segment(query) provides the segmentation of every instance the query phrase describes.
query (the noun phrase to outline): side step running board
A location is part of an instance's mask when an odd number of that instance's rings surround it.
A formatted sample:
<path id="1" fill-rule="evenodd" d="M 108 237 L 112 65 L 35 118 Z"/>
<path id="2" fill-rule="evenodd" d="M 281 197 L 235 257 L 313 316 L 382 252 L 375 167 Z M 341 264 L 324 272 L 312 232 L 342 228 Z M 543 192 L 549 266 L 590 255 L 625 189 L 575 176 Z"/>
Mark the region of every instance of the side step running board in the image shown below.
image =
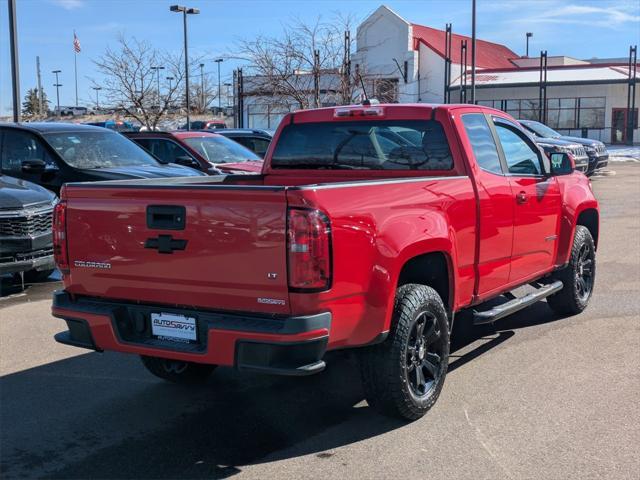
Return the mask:
<path id="1" fill-rule="evenodd" d="M 542 286 L 535 291 L 519 298 L 515 298 L 503 304 L 497 306 L 489 310 L 480 312 L 474 311 L 473 317 L 475 325 L 490 323 L 494 322 L 502 318 L 512 314 L 533 304 L 559 291 L 563 288 L 562 282 L 558 280 L 552 283 Z"/>

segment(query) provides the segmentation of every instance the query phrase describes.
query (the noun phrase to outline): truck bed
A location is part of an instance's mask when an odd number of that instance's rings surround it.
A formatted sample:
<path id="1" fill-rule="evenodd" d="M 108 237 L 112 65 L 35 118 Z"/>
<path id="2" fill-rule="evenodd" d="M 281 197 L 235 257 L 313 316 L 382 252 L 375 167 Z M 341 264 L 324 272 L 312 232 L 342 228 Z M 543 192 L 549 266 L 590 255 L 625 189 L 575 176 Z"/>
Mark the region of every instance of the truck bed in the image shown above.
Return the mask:
<path id="1" fill-rule="evenodd" d="M 207 310 L 282 315 L 311 315 L 327 310 L 342 321 L 332 326 L 332 338 L 337 342 L 363 343 L 387 321 L 388 305 L 379 303 L 381 298 L 394 298 L 388 294 L 399 272 L 394 271 L 395 257 L 412 254 L 408 247 L 419 237 L 427 241 L 453 243 L 460 256 L 455 260 L 463 287 L 457 291 L 455 302 L 468 302 L 472 294 L 476 215 L 474 194 L 470 179 L 465 176 L 432 177 L 418 176 L 375 178 L 359 178 L 350 172 L 340 177 L 312 172 L 295 177 L 274 175 L 254 176 L 246 175 L 67 184 L 63 197 L 67 204 L 67 233 L 70 271 L 64 278 L 66 292 L 75 295 L 157 305 L 177 306 Z M 331 221 L 333 285 L 327 292 L 297 293 L 288 289 L 286 221 L 289 208 L 314 208 L 326 213 Z M 185 224 L 183 229 L 150 228 L 148 213 L 153 206 L 184 206 Z M 149 241 L 158 243 L 161 236 L 188 241 L 184 249 L 162 254 L 158 248 L 144 248 Z"/>

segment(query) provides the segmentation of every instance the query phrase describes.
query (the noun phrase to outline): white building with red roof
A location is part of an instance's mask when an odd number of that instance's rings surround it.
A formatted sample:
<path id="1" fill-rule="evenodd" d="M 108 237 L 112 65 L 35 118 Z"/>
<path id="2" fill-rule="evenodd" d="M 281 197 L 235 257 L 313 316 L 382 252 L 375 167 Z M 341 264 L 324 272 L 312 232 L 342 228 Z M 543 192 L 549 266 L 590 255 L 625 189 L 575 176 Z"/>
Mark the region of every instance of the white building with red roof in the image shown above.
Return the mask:
<path id="1" fill-rule="evenodd" d="M 352 63 L 365 81 L 368 95 L 389 102 L 418 102 L 443 103 L 445 88 L 445 31 L 409 22 L 383 4 L 358 26 L 356 51 L 352 56 Z M 636 88 L 635 111 L 627 111 L 627 101 L 629 69 L 626 63 L 617 59 L 609 62 L 581 60 L 565 56 L 548 56 L 546 124 L 566 135 L 584 136 L 612 143 L 626 142 L 628 115 L 632 114 L 635 120 L 634 140 L 638 142 L 638 108 L 640 104 L 640 88 Z M 476 38 L 476 101 L 505 111 L 520 119 L 539 119 L 540 58 L 521 57 L 506 46 Z M 471 83 L 471 37 L 453 33 L 451 41 L 451 102 L 459 102 L 464 78 L 468 89 Z M 464 59 L 461 52 L 461 43 L 467 41 L 467 71 L 463 72 Z"/>
<path id="2" fill-rule="evenodd" d="M 356 47 L 351 56 L 351 73 L 360 73 L 368 96 L 383 102 L 415 103 L 443 103 L 445 91 L 445 31 L 409 22 L 383 4 L 367 17 L 357 28 Z M 636 88 L 635 110 L 627 109 L 627 94 L 629 90 L 629 69 L 624 59 L 598 60 L 581 60 L 565 56 L 548 56 L 548 66 L 545 123 L 565 135 L 585 136 L 611 143 L 623 143 L 627 141 L 629 117 L 635 118 L 634 141 L 639 141 L 638 108 L 640 104 L 640 88 Z M 540 89 L 540 58 L 521 57 L 507 46 L 477 38 L 476 43 L 476 102 L 506 111 L 518 119 L 537 120 L 541 113 L 539 97 Z M 275 104 L 275 96 L 259 88 L 252 88 L 248 79 L 244 112 L 245 127 L 274 128 L 285 113 L 301 107 L 296 102 Z M 471 37 L 452 33 L 451 52 L 450 102 L 461 102 L 461 91 L 466 79 L 466 100 L 470 101 Z M 335 93 L 336 85 L 340 83 L 340 72 L 323 72 L 320 79 L 320 101 L 324 107 L 340 102 Z M 312 74 L 303 72 L 295 75 L 294 81 L 308 84 L 311 97 Z M 466 69 L 463 73 L 464 59 L 460 48 L 463 42 L 467 43 Z"/>
<path id="3" fill-rule="evenodd" d="M 444 90 L 445 46 L 445 31 L 408 22 L 388 7 L 383 5 L 376 10 L 360 24 L 357 30 L 357 48 L 352 60 L 373 89 L 372 96 L 380 97 L 384 100 L 404 102 L 442 102 Z M 519 67 L 512 60 L 520 57 L 504 45 L 476 39 L 476 65 L 478 69 L 514 69 Z M 468 64 L 470 64 L 471 38 L 463 35 L 452 34 L 452 78 L 460 78 L 463 61 L 460 46 L 462 41 L 468 41 Z"/>

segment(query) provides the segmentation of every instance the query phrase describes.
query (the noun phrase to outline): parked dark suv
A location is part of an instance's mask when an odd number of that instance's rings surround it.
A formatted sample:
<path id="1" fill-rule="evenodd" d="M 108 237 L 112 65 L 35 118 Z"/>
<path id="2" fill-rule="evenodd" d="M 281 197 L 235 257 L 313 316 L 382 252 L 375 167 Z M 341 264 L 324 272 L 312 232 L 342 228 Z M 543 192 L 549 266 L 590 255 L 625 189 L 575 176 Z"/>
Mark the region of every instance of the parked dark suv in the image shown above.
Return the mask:
<path id="1" fill-rule="evenodd" d="M 37 281 L 46 279 L 53 271 L 54 267 L 52 237 L 52 214 L 56 199 L 55 195 L 46 189 L 30 182 L 5 175 L 0 175 L 0 275 L 25 272 L 25 281 Z"/>
<path id="2" fill-rule="evenodd" d="M 272 134 L 265 130 L 259 129 L 226 129 L 215 132 L 239 143 L 252 151 L 263 159 L 265 155 L 272 138 Z"/>
<path id="3" fill-rule="evenodd" d="M 561 135 L 560 133 L 539 122 L 530 120 L 518 120 L 526 130 L 536 137 L 550 138 L 550 139 L 566 141 L 573 143 L 581 144 L 584 148 L 589 159 L 589 163 L 587 175 L 591 175 L 597 170 L 607 166 L 608 162 L 609 154 L 604 143 L 593 139 Z"/>
<path id="4" fill-rule="evenodd" d="M 106 128 L 84 125 L 51 122 L 47 123 L 0 124 L 0 167 L 2 173 L 33 182 L 58 193 L 64 183 L 72 182 L 163 177 L 200 176 L 205 174 L 191 168 L 175 164 L 163 165 L 142 148 L 122 135 Z"/>

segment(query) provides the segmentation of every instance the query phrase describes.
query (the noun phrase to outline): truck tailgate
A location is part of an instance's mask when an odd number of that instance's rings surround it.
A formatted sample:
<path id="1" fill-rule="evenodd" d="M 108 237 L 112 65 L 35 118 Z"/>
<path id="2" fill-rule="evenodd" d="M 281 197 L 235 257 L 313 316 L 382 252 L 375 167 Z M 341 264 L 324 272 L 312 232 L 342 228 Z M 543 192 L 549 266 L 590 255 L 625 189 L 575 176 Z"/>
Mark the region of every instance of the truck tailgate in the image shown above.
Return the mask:
<path id="1" fill-rule="evenodd" d="M 66 188 L 67 214 L 67 240 L 70 270 L 64 281 L 67 291 L 74 294 L 159 304 L 189 306 L 206 309 L 284 314 L 289 313 L 286 261 L 286 197 L 284 188 L 259 187 L 151 188 L 93 186 L 73 185 Z"/>

